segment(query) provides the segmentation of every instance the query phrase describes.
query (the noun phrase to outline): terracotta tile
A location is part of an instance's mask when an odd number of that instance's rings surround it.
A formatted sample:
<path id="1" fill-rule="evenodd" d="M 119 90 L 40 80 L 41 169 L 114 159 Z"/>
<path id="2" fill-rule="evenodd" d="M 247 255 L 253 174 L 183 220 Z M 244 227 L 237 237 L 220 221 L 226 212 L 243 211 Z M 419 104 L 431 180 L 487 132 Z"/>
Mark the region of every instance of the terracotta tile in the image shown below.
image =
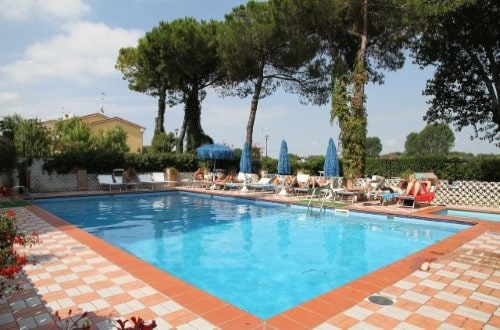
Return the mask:
<path id="1" fill-rule="evenodd" d="M 437 329 L 441 324 L 439 321 L 432 319 L 426 317 L 419 314 L 414 313 L 410 315 L 409 315 L 405 322 L 416 326 L 425 329 Z"/>
<path id="2" fill-rule="evenodd" d="M 80 278 L 77 279 L 60 283 L 58 284 L 60 285 L 62 289 L 68 289 L 84 285 L 86 285 L 86 283 Z"/>
<path id="3" fill-rule="evenodd" d="M 72 297 L 72 299 L 76 304 L 80 304 L 95 300 L 95 299 L 99 299 L 100 297 L 96 292 L 92 291 L 92 292 L 87 293 Z"/>
<path id="4" fill-rule="evenodd" d="M 283 313 L 281 315 L 289 319 L 294 321 L 299 324 L 303 325 L 308 328 L 312 328 L 320 324 L 324 320 L 324 316 L 314 311 L 299 306 L 299 307 L 294 308 Z"/>
<path id="5" fill-rule="evenodd" d="M 175 327 L 182 324 L 187 323 L 197 318 L 196 317 L 193 313 L 192 313 L 185 309 L 182 309 L 168 314 L 163 317 L 168 323 Z"/>
<path id="6" fill-rule="evenodd" d="M 64 298 L 68 297 L 67 296 L 66 292 L 62 290 L 57 290 L 59 291 L 49 292 L 43 295 L 43 299 L 47 301 L 55 301 Z"/>
<path id="7" fill-rule="evenodd" d="M 228 304 L 227 303 L 218 298 L 214 297 L 210 295 L 206 295 L 206 297 L 199 299 L 189 303 L 188 308 L 192 311 L 197 314 L 203 315 L 212 311 L 214 311 L 223 307 Z"/>
<path id="8" fill-rule="evenodd" d="M 178 294 L 171 296 L 175 298 L 175 300 L 181 304 L 189 307 L 190 304 L 200 300 L 202 300 L 206 298 L 208 294 L 205 292 L 196 288 L 192 287 L 186 287 L 186 290 L 183 291 Z"/>
<path id="9" fill-rule="evenodd" d="M 241 310 L 233 306 L 229 305 L 225 305 L 220 308 L 210 311 L 204 314 L 203 317 L 213 324 L 218 326 L 243 315 L 246 314 Z"/>
<path id="10" fill-rule="evenodd" d="M 301 307 L 306 308 L 304 309 L 310 310 L 321 315 L 325 318 L 330 317 L 337 314 L 338 313 L 338 309 L 337 309 L 332 305 L 322 300 L 318 299 L 313 299 L 301 305 Z"/>
<path id="11" fill-rule="evenodd" d="M 130 291 L 146 287 L 146 286 L 142 281 L 135 280 L 133 281 L 129 282 L 119 285 L 126 291 Z"/>
<path id="12" fill-rule="evenodd" d="M 93 315 L 97 318 L 102 319 L 102 318 L 109 319 L 107 318 L 116 319 L 120 317 L 120 316 L 117 312 L 113 307 L 108 307 L 100 309 L 99 309 L 91 313 Z"/>
<path id="13" fill-rule="evenodd" d="M 433 297 L 425 304 L 451 313 L 455 311 L 458 305 L 458 304 L 444 300 Z"/>
<path id="14" fill-rule="evenodd" d="M 97 291 L 98 290 L 115 286 L 115 285 L 116 284 L 109 280 L 102 280 L 104 281 L 99 281 L 87 284 L 95 290 Z"/>
<path id="15" fill-rule="evenodd" d="M 474 309 L 491 314 L 499 307 L 496 305 L 487 303 L 471 298 L 472 299 L 468 299 L 461 305 Z"/>
<path id="16" fill-rule="evenodd" d="M 405 289 L 394 286 L 390 286 L 383 289 L 382 293 L 386 295 L 389 295 L 397 297 L 407 291 Z"/>
<path id="17" fill-rule="evenodd" d="M 499 328 L 500 330 L 500 315 L 492 315 L 488 323 L 490 325 L 494 328 Z"/>
<path id="18" fill-rule="evenodd" d="M 375 304 L 369 301 L 365 300 L 364 300 L 357 304 L 357 306 L 358 306 L 374 312 L 375 312 L 379 311 L 382 307 L 381 305 Z"/>
<path id="19" fill-rule="evenodd" d="M 282 315 L 278 315 L 266 321 L 266 325 L 273 327 L 276 329 L 298 330 L 301 330 L 310 329 L 310 328 L 303 326 L 305 325 L 300 324 L 293 320 L 287 318 Z"/>
<path id="20" fill-rule="evenodd" d="M 146 309 L 139 310 L 122 316 L 124 317 L 123 318 L 128 319 L 130 320 L 133 316 L 136 319 L 140 318 L 139 317 L 148 323 L 158 317 L 159 316 L 148 308 L 144 308 Z"/>
<path id="21" fill-rule="evenodd" d="M 326 303 L 331 305 L 337 308 L 341 311 L 349 308 L 353 306 L 359 302 L 361 300 L 365 298 L 363 297 L 357 299 L 354 296 L 351 300 L 351 297 L 346 295 L 341 292 L 340 293 L 336 290 L 331 292 L 322 295 L 316 298 L 317 299 L 325 301 Z"/>
<path id="22" fill-rule="evenodd" d="M 218 326 L 222 329 L 253 329 L 251 330 L 258 329 L 267 329 L 264 326 L 263 321 L 254 316 L 247 314 L 242 314 L 242 315 L 232 319 Z"/>
<path id="23" fill-rule="evenodd" d="M 123 303 L 128 302 L 135 299 L 128 293 L 126 292 L 111 296 L 105 298 L 107 302 L 113 306 Z"/>
<path id="24" fill-rule="evenodd" d="M 364 322 L 377 327 L 384 329 L 390 329 L 394 328 L 398 325 L 399 325 L 400 321 L 394 319 L 385 315 L 379 314 L 376 313 L 369 316 L 364 320 Z"/>
<path id="25" fill-rule="evenodd" d="M 344 314 L 341 314 L 327 321 L 326 323 L 342 329 L 348 329 L 353 328 L 357 323 L 358 325 L 359 321 L 349 316 Z"/>
<path id="26" fill-rule="evenodd" d="M 397 299 L 396 306 L 410 312 L 415 312 L 419 307 L 420 309 L 421 305 L 413 301 L 409 300 L 400 297 L 398 298 Z"/>
<path id="27" fill-rule="evenodd" d="M 160 293 L 153 293 L 153 294 L 138 298 L 136 298 L 139 302 L 143 303 L 146 306 L 151 306 L 156 305 L 169 300 L 169 298 L 164 295 Z"/>
<path id="28" fill-rule="evenodd" d="M 470 318 L 468 318 L 464 323 L 463 328 L 466 329 L 480 329 L 483 327 L 484 323 L 481 322 Z"/>

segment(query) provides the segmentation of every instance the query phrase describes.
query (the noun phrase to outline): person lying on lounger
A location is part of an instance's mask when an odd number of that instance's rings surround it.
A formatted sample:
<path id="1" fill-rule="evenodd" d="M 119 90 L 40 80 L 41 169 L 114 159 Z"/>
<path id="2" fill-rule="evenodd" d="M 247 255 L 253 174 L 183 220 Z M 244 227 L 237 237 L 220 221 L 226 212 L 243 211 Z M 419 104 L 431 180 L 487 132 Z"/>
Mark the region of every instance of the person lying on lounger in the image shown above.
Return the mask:
<path id="1" fill-rule="evenodd" d="M 204 179 L 204 170 L 202 168 L 198 168 L 194 173 L 194 177 L 196 181 L 197 180 L 203 181 Z"/>
<path id="2" fill-rule="evenodd" d="M 431 188 L 432 182 L 429 180 L 425 180 L 421 181 L 416 179 L 414 175 L 412 175 L 409 180 L 408 185 L 406 189 L 406 195 L 412 195 L 416 196 L 425 194 L 430 191 L 430 186 Z"/>

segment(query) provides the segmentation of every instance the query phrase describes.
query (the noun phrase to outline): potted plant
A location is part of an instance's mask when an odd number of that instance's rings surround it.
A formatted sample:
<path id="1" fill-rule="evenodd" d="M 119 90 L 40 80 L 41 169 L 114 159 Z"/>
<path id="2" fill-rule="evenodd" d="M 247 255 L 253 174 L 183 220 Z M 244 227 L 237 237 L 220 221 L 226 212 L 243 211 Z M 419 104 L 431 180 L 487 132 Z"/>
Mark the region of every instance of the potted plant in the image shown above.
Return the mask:
<path id="1" fill-rule="evenodd" d="M 167 180 L 169 181 L 176 182 L 178 177 L 178 173 L 177 169 L 173 167 L 170 167 L 166 169 L 167 176 Z"/>

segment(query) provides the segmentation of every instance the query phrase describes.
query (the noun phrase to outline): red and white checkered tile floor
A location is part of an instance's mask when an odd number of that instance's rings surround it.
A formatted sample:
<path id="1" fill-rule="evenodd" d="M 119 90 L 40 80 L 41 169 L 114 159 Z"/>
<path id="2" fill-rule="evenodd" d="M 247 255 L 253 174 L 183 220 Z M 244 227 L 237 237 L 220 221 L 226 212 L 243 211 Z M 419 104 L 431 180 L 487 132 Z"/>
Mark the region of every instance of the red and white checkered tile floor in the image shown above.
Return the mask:
<path id="1" fill-rule="evenodd" d="M 32 247 L 26 251 L 37 261 L 34 265 L 26 266 L 23 279 L 24 291 L 13 295 L 0 302 L 0 329 L 31 329 L 50 328 L 55 310 L 65 319 L 70 309 L 73 315 L 79 315 L 86 310 L 93 329 L 115 329 L 117 319 L 128 319 L 134 316 L 156 321 L 159 329 L 210 329 L 263 328 L 274 329 L 283 328 L 279 322 L 271 322 L 237 314 L 227 305 L 218 305 L 216 299 L 198 298 L 196 290 L 191 290 L 192 295 L 171 297 L 158 289 L 162 283 L 147 283 L 132 274 L 138 270 L 118 265 L 102 255 L 101 251 L 89 242 L 84 242 L 53 226 L 27 209 L 17 208 L 16 212 L 23 220 L 25 230 L 39 232 L 42 243 Z M 380 290 L 377 294 L 391 299 L 393 304 L 384 306 L 370 302 L 367 295 L 347 308 L 333 314 L 316 310 L 310 311 L 316 318 L 287 328 L 346 329 L 500 329 L 500 224 L 433 261 L 429 271 L 416 270 Z M 213 305 L 211 309 L 194 305 L 198 301 L 207 305 Z"/>

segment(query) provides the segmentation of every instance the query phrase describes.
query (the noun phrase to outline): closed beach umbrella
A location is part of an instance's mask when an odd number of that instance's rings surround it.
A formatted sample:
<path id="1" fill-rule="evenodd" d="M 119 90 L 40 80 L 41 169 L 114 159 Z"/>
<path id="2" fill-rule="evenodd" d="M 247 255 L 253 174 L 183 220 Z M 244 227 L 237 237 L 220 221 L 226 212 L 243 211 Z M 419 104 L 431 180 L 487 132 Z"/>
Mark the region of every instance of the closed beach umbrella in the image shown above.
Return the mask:
<path id="1" fill-rule="evenodd" d="M 215 161 L 218 159 L 233 159 L 233 154 L 232 150 L 228 147 L 220 144 L 207 144 L 197 148 L 197 154 L 199 158 L 214 160 L 214 171 L 215 169 Z"/>
<path id="2" fill-rule="evenodd" d="M 329 177 L 338 177 L 339 175 L 339 165 L 336 148 L 334 142 L 332 138 L 331 139 L 330 137 L 328 146 L 323 169 L 324 171 L 324 176 Z"/>
<path id="3" fill-rule="evenodd" d="M 249 146 L 247 142 L 245 142 L 242 151 L 242 153 L 240 161 L 240 172 L 245 173 L 251 173 L 252 171 L 252 166 L 250 156 L 250 150 Z"/>
<path id="4" fill-rule="evenodd" d="M 285 140 L 282 140 L 280 150 L 278 164 L 278 174 L 281 175 L 286 175 L 290 174 L 290 164 L 287 145 Z"/>

